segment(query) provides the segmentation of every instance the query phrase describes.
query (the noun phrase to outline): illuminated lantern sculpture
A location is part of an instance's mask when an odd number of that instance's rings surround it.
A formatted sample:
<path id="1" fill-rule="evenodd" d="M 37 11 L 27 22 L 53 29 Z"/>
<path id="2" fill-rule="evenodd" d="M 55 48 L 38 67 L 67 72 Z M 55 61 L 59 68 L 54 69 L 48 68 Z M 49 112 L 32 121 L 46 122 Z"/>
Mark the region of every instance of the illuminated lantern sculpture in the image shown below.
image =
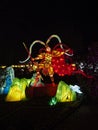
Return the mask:
<path id="1" fill-rule="evenodd" d="M 36 80 L 32 77 L 31 79 L 21 78 L 23 79 L 15 78 L 14 77 L 13 82 L 10 88 L 5 100 L 8 101 L 19 101 L 27 99 L 26 98 L 26 94 L 25 91 L 27 86 L 28 88 L 31 83 L 33 84 L 35 81 Z"/>
<path id="2" fill-rule="evenodd" d="M 12 85 L 13 79 L 15 78 L 14 69 L 11 67 L 6 67 L 5 71 L 4 69 L 1 76 L 0 77 L 0 95 L 3 94 L 7 95 L 5 94 L 7 94 L 9 90 L 11 85 Z"/>
<path id="3" fill-rule="evenodd" d="M 26 79 L 24 79 L 14 78 L 13 82 L 10 88 L 5 100 L 8 101 L 20 101 L 26 99 L 25 91 L 27 84 L 28 84 Z"/>
<path id="4" fill-rule="evenodd" d="M 44 86 L 44 85 L 41 81 L 41 79 L 39 79 L 39 80 L 35 78 L 35 74 L 36 75 L 35 73 L 32 78 L 28 79 L 27 78 L 23 78 L 19 79 L 20 78 L 14 78 L 12 83 L 10 87 L 7 95 L 5 101 L 12 102 L 13 101 L 17 101 L 26 100 L 27 98 L 26 90 L 27 88 L 31 88 L 32 85 L 33 87 L 37 86 L 35 87 L 40 86 Z"/>
<path id="5" fill-rule="evenodd" d="M 83 74 L 81 75 L 91 78 L 93 78 L 88 76 L 81 70 L 77 70 L 76 64 L 73 63 L 72 58 L 73 54 L 73 50 L 66 45 L 64 44 L 62 44 L 60 37 L 57 35 L 51 35 L 46 42 L 45 44 L 44 42 L 39 40 L 35 40 L 30 46 L 29 51 L 28 49 L 25 44 L 26 43 L 23 43 L 25 48 L 26 49 L 28 53 L 28 57 L 23 61 L 20 61 L 20 63 L 25 63 L 29 61 L 32 65 L 33 66 L 29 68 L 31 72 L 32 71 L 36 71 L 38 74 L 38 75 L 42 73 L 43 75 L 48 76 L 46 75 L 50 76 L 51 80 L 53 84 L 54 85 L 55 85 L 54 80 L 54 73 L 55 73 L 60 76 L 70 75 L 68 76 L 75 74 Z M 32 47 L 37 43 L 38 43 L 42 45 L 43 46 L 45 46 L 39 50 L 37 57 L 33 57 L 31 56 L 32 52 Z M 49 43 L 50 42 L 52 38 L 57 38 L 58 42 L 53 48 L 50 48 Z"/>
<path id="6" fill-rule="evenodd" d="M 72 59 L 68 57 L 74 56 L 73 55 L 73 50 L 68 47 L 69 46 L 64 45 L 61 43 L 61 39 L 56 35 L 51 35 L 47 41 L 46 42 L 46 43 L 43 42 L 39 40 L 35 40 L 30 46 L 29 51 L 27 48 L 25 44 L 24 45 L 28 53 L 28 56 L 26 60 L 22 61 L 20 61 L 20 63 L 24 63 L 28 61 L 28 59 L 31 63 L 32 61 L 32 71 L 36 70 L 37 72 L 42 73 L 45 75 L 49 75 L 51 79 L 52 83 L 54 83 L 54 76 L 53 78 L 54 73 L 56 73 L 60 76 L 63 76 L 67 74 L 70 75 L 71 71 L 74 71 L 76 67 L 75 66 L 74 64 L 70 64 L 70 66 L 65 62 L 65 58 L 66 60 L 69 59 L 67 60 L 71 59 L 70 60 Z M 45 47 L 43 49 L 42 47 L 39 51 L 39 52 L 38 56 L 34 58 L 31 55 L 32 51 L 32 47 L 37 43 L 39 43 Z M 52 50 L 49 46 L 49 43 L 52 38 L 57 38 L 59 42 Z"/>
<path id="7" fill-rule="evenodd" d="M 58 85 L 57 92 L 56 91 L 56 96 L 55 96 L 59 102 L 64 102 L 75 101 L 76 99 L 76 93 L 70 89 L 69 85 L 67 85 L 64 81 L 60 81 Z"/>
<path id="8" fill-rule="evenodd" d="M 65 81 L 60 81 L 57 88 L 56 95 L 53 97 L 52 98 L 49 103 L 51 105 L 55 105 L 59 102 L 70 102 L 78 100 L 77 99 L 77 94 L 79 94 L 77 93 L 82 94 L 81 90 L 80 90 L 79 86 L 76 85 L 72 86 L 74 85 L 69 85 L 64 82 Z"/>

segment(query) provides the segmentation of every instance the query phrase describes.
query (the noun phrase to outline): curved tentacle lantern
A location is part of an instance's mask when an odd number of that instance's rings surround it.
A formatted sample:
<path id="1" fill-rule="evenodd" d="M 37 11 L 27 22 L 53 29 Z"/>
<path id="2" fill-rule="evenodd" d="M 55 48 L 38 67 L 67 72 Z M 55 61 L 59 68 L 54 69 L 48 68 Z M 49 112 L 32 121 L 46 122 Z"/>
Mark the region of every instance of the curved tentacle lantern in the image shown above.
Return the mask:
<path id="1" fill-rule="evenodd" d="M 43 73 L 46 77 L 46 75 L 50 76 L 52 82 L 54 85 L 54 73 L 59 74 L 57 75 L 62 76 L 76 74 L 78 73 L 84 75 L 82 76 L 86 76 L 86 74 L 82 71 L 84 70 L 77 70 L 77 69 L 76 65 L 72 62 L 73 50 L 66 45 L 64 44 L 62 44 L 62 42 L 59 36 L 54 34 L 50 36 L 46 42 L 45 44 L 44 42 L 39 40 L 35 40 L 30 46 L 29 51 L 28 49 L 25 44 L 26 43 L 23 43 L 26 50 L 27 50 L 28 56 L 24 61 L 20 61 L 20 63 L 27 63 L 25 62 L 30 61 L 32 64 L 32 68 L 30 68 L 30 71 L 35 71 L 39 74 Z M 37 43 L 38 43 L 44 46 L 44 48 L 41 48 L 39 51 L 39 53 L 37 57 L 33 57 L 31 56 L 32 52 L 32 46 L 33 48 L 36 43 Z M 52 38 L 56 38 L 58 41 L 58 43 L 53 47 L 55 48 L 51 48 L 49 45 L 50 42 Z"/>

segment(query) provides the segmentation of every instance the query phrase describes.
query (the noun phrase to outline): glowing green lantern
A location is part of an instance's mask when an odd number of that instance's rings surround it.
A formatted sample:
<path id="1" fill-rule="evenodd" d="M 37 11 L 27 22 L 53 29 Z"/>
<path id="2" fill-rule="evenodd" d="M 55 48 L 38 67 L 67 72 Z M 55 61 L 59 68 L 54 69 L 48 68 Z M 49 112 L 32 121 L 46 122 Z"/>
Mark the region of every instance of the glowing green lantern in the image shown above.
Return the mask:
<path id="1" fill-rule="evenodd" d="M 13 81 L 13 82 L 12 86 L 11 86 L 9 91 L 7 95 L 5 100 L 8 101 L 20 101 L 26 99 L 26 96 L 25 91 L 26 87 L 28 84 L 27 80 L 25 78 L 21 79 L 15 78 Z"/>
<path id="2" fill-rule="evenodd" d="M 76 93 L 71 89 L 69 85 L 67 85 L 64 81 L 60 81 L 58 85 L 57 91 L 55 96 L 59 103 L 60 102 L 64 102 L 75 101 L 76 99 Z"/>
<path id="3" fill-rule="evenodd" d="M 76 92 L 71 89 L 70 85 L 66 84 L 64 81 L 60 81 L 58 85 L 56 95 L 53 97 L 52 98 L 49 103 L 49 105 L 52 105 L 50 106 L 55 105 L 56 105 L 58 101 L 59 102 L 69 102 L 77 100 L 76 99 Z"/>

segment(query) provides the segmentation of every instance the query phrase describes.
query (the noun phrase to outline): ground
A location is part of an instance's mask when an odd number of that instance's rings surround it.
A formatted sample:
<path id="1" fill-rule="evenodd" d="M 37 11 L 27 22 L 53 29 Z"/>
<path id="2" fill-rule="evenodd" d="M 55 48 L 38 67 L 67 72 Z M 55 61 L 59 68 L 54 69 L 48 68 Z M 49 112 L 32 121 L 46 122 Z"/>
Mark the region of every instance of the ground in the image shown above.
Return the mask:
<path id="1" fill-rule="evenodd" d="M 97 130 L 98 111 L 98 105 L 92 101 L 90 102 L 85 100 L 85 98 L 80 101 L 80 102 L 78 101 L 70 103 L 60 103 L 55 106 L 49 106 L 48 104 L 49 98 L 43 97 L 39 99 L 39 98 L 32 99 L 28 101 L 22 102 L 1 102 L 0 105 L 0 126 L 2 129 L 9 130 L 30 129 L 28 130 L 45 130 L 49 129 L 58 130 L 74 130 L 72 129 L 79 130 L 86 129 Z"/>

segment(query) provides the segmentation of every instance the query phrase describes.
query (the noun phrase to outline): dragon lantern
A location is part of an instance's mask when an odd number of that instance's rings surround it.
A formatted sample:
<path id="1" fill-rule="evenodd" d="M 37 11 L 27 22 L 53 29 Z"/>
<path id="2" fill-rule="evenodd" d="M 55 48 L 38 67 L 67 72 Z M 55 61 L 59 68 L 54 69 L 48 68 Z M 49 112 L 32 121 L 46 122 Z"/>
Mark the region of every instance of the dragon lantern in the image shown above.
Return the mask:
<path id="1" fill-rule="evenodd" d="M 69 76 L 75 73 L 80 73 L 85 76 L 87 75 L 81 70 L 77 70 L 77 69 L 76 65 L 72 62 L 73 50 L 66 45 L 64 44 L 62 44 L 60 37 L 57 35 L 51 35 L 46 42 L 45 44 L 43 41 L 39 40 L 35 40 L 30 46 L 29 51 L 25 44 L 24 42 L 23 44 L 28 53 L 28 57 L 23 61 L 18 61 L 21 63 L 25 63 L 29 61 L 30 65 L 31 64 L 33 65 L 29 66 L 29 70 L 32 71 L 36 71 L 38 75 L 38 77 L 41 73 L 45 75 L 46 77 L 46 75 L 50 76 L 52 82 L 54 85 L 54 73 L 59 74 L 57 75 L 62 76 L 69 75 Z M 32 57 L 32 46 L 33 48 L 35 44 L 39 44 L 38 43 L 42 45 L 43 46 L 38 52 L 38 53 L 37 57 Z M 58 42 L 52 49 L 49 45 L 49 44 L 52 39 L 52 38 L 56 38 L 58 41 Z"/>

